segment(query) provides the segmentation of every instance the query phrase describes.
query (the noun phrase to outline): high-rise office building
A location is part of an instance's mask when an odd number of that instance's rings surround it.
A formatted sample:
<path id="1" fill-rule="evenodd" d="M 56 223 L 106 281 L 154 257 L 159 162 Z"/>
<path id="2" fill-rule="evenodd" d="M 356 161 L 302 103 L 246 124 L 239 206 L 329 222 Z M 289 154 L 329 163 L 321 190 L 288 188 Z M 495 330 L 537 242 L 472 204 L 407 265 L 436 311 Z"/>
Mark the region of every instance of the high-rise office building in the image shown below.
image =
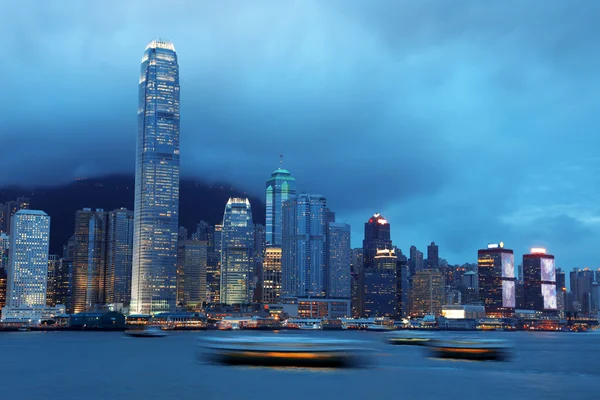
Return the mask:
<path id="1" fill-rule="evenodd" d="M 364 309 L 363 313 L 365 317 L 379 317 L 383 316 L 390 317 L 395 317 L 397 314 L 397 258 L 393 250 L 389 249 L 380 249 L 373 259 L 374 267 L 364 267 L 364 288 L 363 286 Z"/>
<path id="2" fill-rule="evenodd" d="M 180 159 L 179 140 L 180 118 L 180 101 L 179 70 L 176 52 L 172 42 L 154 40 L 147 46 L 142 61 L 139 88 L 138 129 L 135 186 L 134 219 L 134 234 L 131 301 L 130 312 L 135 313 L 149 313 L 174 311 L 176 303 L 176 286 Z"/>
<path id="3" fill-rule="evenodd" d="M 52 307 L 53 307 L 57 304 L 56 301 L 57 277 L 56 273 L 58 272 L 60 260 L 60 256 L 52 254 L 48 258 L 47 284 L 46 295 L 46 305 Z"/>
<path id="4" fill-rule="evenodd" d="M 270 178 L 266 182 L 266 217 L 265 238 L 266 244 L 278 247 L 282 247 L 282 230 L 283 220 L 282 213 L 283 203 L 296 195 L 296 186 L 295 179 L 291 176 L 290 172 L 280 167 L 272 173 Z"/>
<path id="5" fill-rule="evenodd" d="M 572 311 L 581 311 L 585 313 L 590 313 L 593 311 L 592 302 L 592 294 L 593 284 L 595 277 L 594 271 L 587 268 L 583 269 L 575 269 L 570 272 L 570 285 L 572 301 L 572 304 L 567 304 L 567 310 Z"/>
<path id="6" fill-rule="evenodd" d="M 566 309 L 567 303 L 566 278 L 565 273 L 558 267 L 556 270 L 556 281 L 557 303 L 557 309 L 563 318 Z"/>
<path id="7" fill-rule="evenodd" d="M 252 285 L 253 280 L 252 274 L 254 265 L 254 228 L 250 203 L 248 199 L 236 198 L 230 198 L 226 205 L 223 219 L 221 252 L 220 301 L 224 304 L 242 304 L 251 302 L 253 291 Z"/>
<path id="8" fill-rule="evenodd" d="M 359 317 L 361 314 L 361 304 L 363 304 L 363 292 L 361 284 L 363 279 L 361 277 L 363 269 L 363 248 L 356 248 L 352 250 L 351 273 L 351 312 L 353 317 Z"/>
<path id="9" fill-rule="evenodd" d="M 345 298 L 349 299 L 351 296 L 351 266 L 352 260 L 351 237 L 351 229 L 350 225 L 343 223 L 330 222 L 328 225 L 327 236 L 327 271 L 328 275 L 327 284 L 327 296 L 331 298 Z"/>
<path id="10" fill-rule="evenodd" d="M 445 283 L 444 276 L 439 270 L 433 269 L 426 269 L 417 271 L 413 279 L 413 307 L 412 314 L 416 316 L 434 315 L 436 317 L 441 315 L 441 311 L 445 301 Z"/>
<path id="11" fill-rule="evenodd" d="M 391 232 L 391 228 L 389 223 L 383 216 L 376 212 L 365 224 L 365 234 L 363 242 L 363 264 L 364 268 L 371 268 L 375 267 L 375 258 L 378 254 L 378 250 L 392 249 Z"/>
<path id="12" fill-rule="evenodd" d="M 556 272 L 554 256 L 546 253 L 546 250 L 542 248 L 532 248 L 530 254 L 523 254 L 524 292 L 524 308 L 531 310 L 549 312 L 553 313 L 557 311 L 556 280 Z"/>
<path id="13" fill-rule="evenodd" d="M 288 297 L 325 296 L 327 254 L 326 250 L 327 218 L 329 211 L 326 206 L 326 200 L 324 196 L 313 194 L 302 194 L 284 202 L 283 209 L 282 270 L 282 295 Z"/>
<path id="14" fill-rule="evenodd" d="M 397 257 L 397 317 L 405 317 L 409 315 L 410 311 L 410 271 L 408 265 L 408 261 L 407 257 L 403 255 L 400 249 L 395 249 L 395 253 Z"/>
<path id="15" fill-rule="evenodd" d="M 220 303 L 220 285 L 221 267 L 222 233 L 223 224 L 218 224 L 214 226 L 212 247 L 212 251 L 209 252 L 209 259 L 207 267 L 207 297 L 209 303 Z"/>
<path id="16" fill-rule="evenodd" d="M 64 305 L 67 313 L 73 313 L 72 293 L 73 277 L 73 258 L 61 258 L 56 266 L 56 270 L 54 271 L 55 287 L 54 301 L 56 305 Z"/>
<path id="17" fill-rule="evenodd" d="M 263 264 L 262 297 L 262 303 L 269 304 L 277 303 L 280 301 L 281 293 L 282 265 L 281 257 L 282 253 L 281 248 L 269 246 L 265 248 Z"/>
<path id="18" fill-rule="evenodd" d="M 105 304 L 105 291 L 106 243 L 107 214 L 101 209 L 93 210 L 89 208 L 85 208 L 76 212 L 75 221 L 75 238 L 73 260 L 72 304 L 74 313 L 97 309 L 101 305 Z"/>
<path id="19" fill-rule="evenodd" d="M 45 306 L 47 285 L 50 218 L 44 211 L 23 209 L 15 213 L 11 219 L 9 261 L 9 268 L 7 272 L 7 303 L 10 307 L 35 306 Z"/>
<path id="20" fill-rule="evenodd" d="M 504 244 L 502 242 L 498 244 L 489 244 L 486 249 L 482 249 L 478 251 L 478 287 L 480 303 L 485 307 L 486 315 L 493 317 L 513 316 L 516 305 L 514 255 L 512 250 L 504 248 Z"/>
<path id="21" fill-rule="evenodd" d="M 409 257 L 408 263 L 411 275 L 415 275 L 420 270 L 424 269 L 423 253 L 414 246 L 410 246 Z"/>
<path id="22" fill-rule="evenodd" d="M 8 266 L 8 258 L 10 242 L 10 239 L 8 235 L 4 233 L 0 233 L 0 268 L 6 269 Z"/>
<path id="23" fill-rule="evenodd" d="M 208 254 L 208 242 L 197 240 L 185 240 L 178 243 L 177 294 L 177 302 L 178 306 L 194 309 L 202 308 L 202 303 L 206 301 L 207 291 L 206 286 Z"/>
<path id="24" fill-rule="evenodd" d="M 254 291 L 252 299 L 253 302 L 262 302 L 262 288 L 263 270 L 264 252 L 266 244 L 265 241 L 265 226 L 261 224 L 254 224 L 254 256 L 253 279 L 253 283 Z"/>
<path id="25" fill-rule="evenodd" d="M 126 306 L 130 305 L 132 267 L 133 245 L 134 217 L 132 211 L 125 208 L 122 208 L 109 212 L 107 218 L 107 234 L 105 278 L 105 297 L 104 301 L 107 303 L 121 303 Z"/>
<path id="26" fill-rule="evenodd" d="M 432 269 L 436 269 L 440 267 L 438 249 L 438 244 L 437 246 L 434 242 L 430 242 L 432 243 L 427 247 L 427 252 L 428 268 Z"/>

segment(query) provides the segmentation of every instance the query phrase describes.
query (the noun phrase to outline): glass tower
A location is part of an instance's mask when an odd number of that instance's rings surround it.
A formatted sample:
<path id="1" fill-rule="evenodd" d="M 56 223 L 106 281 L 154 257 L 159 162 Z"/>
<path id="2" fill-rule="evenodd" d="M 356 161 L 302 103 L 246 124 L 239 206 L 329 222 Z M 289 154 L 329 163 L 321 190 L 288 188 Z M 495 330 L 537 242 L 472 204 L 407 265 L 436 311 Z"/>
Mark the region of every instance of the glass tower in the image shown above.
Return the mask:
<path id="1" fill-rule="evenodd" d="M 330 222 L 328 225 L 327 242 L 328 258 L 327 266 L 328 272 L 327 293 L 328 297 L 339 298 L 350 298 L 351 294 L 351 268 L 352 260 L 351 237 L 351 228 L 349 224 Z"/>
<path id="2" fill-rule="evenodd" d="M 272 173 L 270 178 L 266 182 L 266 218 L 265 241 L 267 245 L 279 247 L 282 245 L 282 210 L 283 202 L 296 195 L 296 186 L 295 179 L 291 176 L 290 172 L 282 168 L 279 168 Z"/>
<path id="3" fill-rule="evenodd" d="M 134 210 L 134 237 L 132 271 L 131 312 L 148 314 L 175 310 L 176 302 L 176 280 L 177 258 L 179 192 L 180 155 L 179 150 L 180 104 L 179 69 L 176 52 L 172 42 L 154 40 L 147 47 L 142 60 L 139 87 L 138 128 L 136 159 L 135 195 Z"/>
<path id="4" fill-rule="evenodd" d="M 221 265 L 220 288 L 220 301 L 224 304 L 240 304 L 249 303 L 252 299 L 252 274 L 254 263 L 254 230 L 251 207 L 248 199 L 230 198 L 225 208 L 221 237 Z"/>
<path id="5" fill-rule="evenodd" d="M 302 194 L 285 202 L 283 208 L 282 285 L 282 295 L 288 297 L 324 296 L 326 288 L 326 273 L 327 254 L 326 250 L 327 220 L 329 212 L 326 206 L 326 198 L 320 195 Z"/>
<path id="6" fill-rule="evenodd" d="M 20 210 L 14 214 L 11 220 L 9 262 L 7 278 L 7 304 L 11 307 L 34 306 L 46 306 L 46 300 L 49 248 L 50 217 L 42 211 L 34 210 Z"/>

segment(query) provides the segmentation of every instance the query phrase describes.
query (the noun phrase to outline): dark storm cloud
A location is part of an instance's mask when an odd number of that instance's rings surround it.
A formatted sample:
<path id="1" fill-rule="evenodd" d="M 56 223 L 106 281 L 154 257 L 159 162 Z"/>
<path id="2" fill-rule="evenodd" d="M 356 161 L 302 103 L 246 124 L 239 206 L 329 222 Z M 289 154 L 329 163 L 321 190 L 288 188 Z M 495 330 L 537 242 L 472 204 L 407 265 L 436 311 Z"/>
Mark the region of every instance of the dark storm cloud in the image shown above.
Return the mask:
<path id="1" fill-rule="evenodd" d="M 363 1 L 213 2 L 187 1 L 141 2 L 5 2 L 0 5 L 0 31 L 8 55 L 0 64 L 0 73 L 7 79 L 2 90 L 0 122 L 3 146 L 11 151 L 2 151 L 0 183 L 48 183 L 113 172 L 133 172 L 139 64 L 145 45 L 154 37 L 170 38 L 177 48 L 181 71 L 181 118 L 182 174 L 212 181 L 227 181 L 259 194 L 283 152 L 285 163 L 297 179 L 300 190 L 324 193 L 339 219 L 353 224 L 353 244 L 362 241 L 362 224 L 373 212 L 381 212 L 391 221 L 394 241 L 405 250 L 413 243 L 423 250 L 432 239 L 439 243 L 441 255 L 453 262 L 474 261 L 476 249 L 493 240 L 502 240 L 519 254 L 534 245 L 545 245 L 556 254 L 559 266 L 581 266 L 592 262 L 600 222 L 597 149 L 600 144 L 594 117 L 598 105 L 600 59 L 595 48 L 600 29 L 596 23 L 600 5 L 597 1 L 436 1 Z"/>

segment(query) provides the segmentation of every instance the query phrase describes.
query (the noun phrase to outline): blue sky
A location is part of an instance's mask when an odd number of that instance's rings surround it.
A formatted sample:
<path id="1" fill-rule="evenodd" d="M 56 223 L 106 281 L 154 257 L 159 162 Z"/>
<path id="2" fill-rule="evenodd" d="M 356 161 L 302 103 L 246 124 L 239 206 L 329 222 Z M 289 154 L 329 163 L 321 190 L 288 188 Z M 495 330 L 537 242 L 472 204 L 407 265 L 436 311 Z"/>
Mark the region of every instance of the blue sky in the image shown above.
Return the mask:
<path id="1" fill-rule="evenodd" d="M 391 221 L 393 241 L 406 252 L 412 243 L 423 251 L 432 240 L 440 245 L 440 255 L 453 263 L 475 262 L 477 248 L 501 239 L 516 252 L 516 261 L 529 247 L 546 246 L 562 268 L 597 267 L 596 247 L 600 234 L 599 136 L 595 114 L 600 107 L 600 57 L 598 51 L 600 1 L 370 1 L 113 1 L 26 1 L 0 3 L 0 31 L 4 49 L 0 72 L 5 79 L 0 98 L 0 139 L 5 149 L 0 160 L 0 184 L 51 184 L 69 181 L 78 176 L 96 176 L 111 173 L 133 173 L 139 65 L 146 44 L 155 37 L 173 40 L 180 62 L 182 175 L 212 181 L 225 181 L 259 195 L 281 152 L 301 191 L 323 193 L 341 221 L 353 224 L 353 245 L 361 244 L 364 222 L 377 211 Z"/>

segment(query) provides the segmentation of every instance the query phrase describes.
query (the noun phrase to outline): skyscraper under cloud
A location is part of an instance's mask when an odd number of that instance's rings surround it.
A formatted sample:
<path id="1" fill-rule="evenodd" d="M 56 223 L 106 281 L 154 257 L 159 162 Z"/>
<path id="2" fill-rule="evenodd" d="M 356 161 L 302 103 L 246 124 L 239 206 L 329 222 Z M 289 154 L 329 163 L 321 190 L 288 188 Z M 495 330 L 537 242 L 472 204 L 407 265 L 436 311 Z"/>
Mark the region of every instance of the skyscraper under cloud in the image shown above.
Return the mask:
<path id="1" fill-rule="evenodd" d="M 265 241 L 267 245 L 280 247 L 282 244 L 282 211 L 283 203 L 296 194 L 296 186 L 295 179 L 291 176 L 290 172 L 280 167 L 272 173 L 270 178 L 266 181 L 266 218 Z"/>
<path id="2" fill-rule="evenodd" d="M 134 235 L 131 302 L 131 313 L 148 313 L 174 311 L 176 302 L 176 281 L 180 159 L 179 149 L 180 103 L 179 68 L 175 48 L 171 42 L 154 40 L 147 47 L 142 59 L 139 87 L 138 128 L 136 158 L 136 172 L 134 214 Z"/>

